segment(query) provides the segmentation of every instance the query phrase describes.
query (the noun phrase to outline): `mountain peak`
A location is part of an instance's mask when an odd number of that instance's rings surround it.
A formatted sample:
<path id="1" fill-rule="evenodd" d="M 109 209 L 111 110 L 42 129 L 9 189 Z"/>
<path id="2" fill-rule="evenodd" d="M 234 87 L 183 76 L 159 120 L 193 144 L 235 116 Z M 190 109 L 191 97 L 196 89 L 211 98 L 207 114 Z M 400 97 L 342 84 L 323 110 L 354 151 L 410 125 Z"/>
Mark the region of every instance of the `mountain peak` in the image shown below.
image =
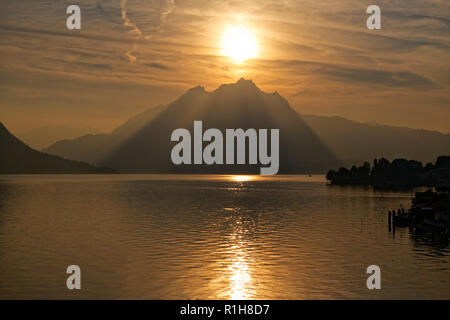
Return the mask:
<path id="1" fill-rule="evenodd" d="M 255 85 L 253 81 L 250 79 L 246 79 L 243 77 L 242 77 L 235 83 L 238 84 L 251 84 Z"/>
<path id="2" fill-rule="evenodd" d="M 236 84 L 238 87 L 255 88 L 259 90 L 260 90 L 256 85 L 251 79 L 248 79 L 248 80 L 242 77 L 236 82 Z"/>
<path id="3" fill-rule="evenodd" d="M 198 85 L 187 90 L 184 94 L 179 97 L 176 101 L 181 101 L 179 100 L 198 98 L 208 94 L 208 93 L 203 86 Z"/>
<path id="4" fill-rule="evenodd" d="M 222 84 L 214 91 L 216 92 L 220 92 L 224 90 L 237 90 L 235 89 L 242 91 L 256 92 L 260 93 L 262 92 L 251 79 L 248 80 L 242 77 L 235 83 Z"/>
<path id="5" fill-rule="evenodd" d="M 202 86 L 198 85 L 198 86 L 193 87 L 188 90 L 187 93 L 202 93 L 206 92 L 205 88 Z"/>

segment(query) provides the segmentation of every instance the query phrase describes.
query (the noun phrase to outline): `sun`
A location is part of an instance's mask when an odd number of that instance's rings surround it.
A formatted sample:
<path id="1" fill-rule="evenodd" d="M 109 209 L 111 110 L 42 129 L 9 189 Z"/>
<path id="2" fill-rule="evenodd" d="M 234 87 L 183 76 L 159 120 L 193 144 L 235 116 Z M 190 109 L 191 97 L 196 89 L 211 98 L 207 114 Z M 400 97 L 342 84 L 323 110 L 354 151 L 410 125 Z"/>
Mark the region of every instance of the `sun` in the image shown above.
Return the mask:
<path id="1" fill-rule="evenodd" d="M 237 62 L 240 63 L 248 59 L 255 58 L 258 52 L 258 48 L 256 38 L 250 30 L 243 26 L 233 26 L 227 28 L 223 35 L 222 42 L 222 52 L 224 56 L 227 56 L 233 59 Z"/>

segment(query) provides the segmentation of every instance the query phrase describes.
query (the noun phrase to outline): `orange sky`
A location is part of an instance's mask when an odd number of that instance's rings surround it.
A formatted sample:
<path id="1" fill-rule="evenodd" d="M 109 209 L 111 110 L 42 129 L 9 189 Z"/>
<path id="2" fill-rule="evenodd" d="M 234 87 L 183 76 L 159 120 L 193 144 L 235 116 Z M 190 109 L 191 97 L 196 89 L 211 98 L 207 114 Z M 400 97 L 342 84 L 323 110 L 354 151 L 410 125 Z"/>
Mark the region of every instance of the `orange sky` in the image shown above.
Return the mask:
<path id="1" fill-rule="evenodd" d="M 313 1 L 267 0 L 237 1 L 215 0 L 158 1 L 132 0 L 81 0 L 76 3 L 82 8 L 82 31 L 71 31 L 66 28 L 66 8 L 72 1 L 19 0 L 2 3 L 0 30 L 0 120 L 14 131 L 54 124 L 84 127 L 89 126 L 106 132 L 145 108 L 172 101 L 190 87 L 202 85 L 211 91 L 223 82 L 234 82 L 241 77 L 252 79 L 264 91 L 277 91 L 288 100 L 295 109 L 303 113 L 325 115 L 337 115 L 360 121 L 375 121 L 379 123 L 450 132 L 450 36 L 450 2 L 437 0 L 387 1 Z M 259 48 L 257 57 L 239 64 L 222 55 L 221 38 L 228 26 L 244 25 L 255 35 Z M 382 12 L 382 30 L 367 30 L 365 9 L 370 4 L 379 4 Z"/>

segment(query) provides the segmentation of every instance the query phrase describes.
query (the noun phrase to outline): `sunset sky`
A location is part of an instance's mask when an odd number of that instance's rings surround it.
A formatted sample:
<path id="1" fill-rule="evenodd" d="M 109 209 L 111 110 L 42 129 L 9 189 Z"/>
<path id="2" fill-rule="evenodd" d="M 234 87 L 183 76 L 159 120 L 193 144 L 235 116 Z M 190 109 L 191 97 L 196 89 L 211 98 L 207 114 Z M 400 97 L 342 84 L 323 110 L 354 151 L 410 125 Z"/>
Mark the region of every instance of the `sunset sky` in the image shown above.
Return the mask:
<path id="1" fill-rule="evenodd" d="M 421 128 L 450 132 L 450 2 L 446 0 L 333 1 L 301 0 L 254 0 L 242 1 L 212 0 L 51 0 L 0 0 L 0 120 L 13 131 L 53 124 L 93 127 L 106 132 L 147 108 L 172 101 L 189 88 L 200 84 L 211 91 L 222 83 L 236 82 L 241 76 L 252 80 L 263 90 L 269 92 L 277 91 L 288 100 L 293 108 L 304 114 L 335 115 L 359 121 Z M 257 52 L 254 58 L 238 62 L 224 55 L 222 44 L 224 35 L 229 28 L 240 25 L 250 32 L 257 44 Z M 71 4 L 80 5 L 82 12 L 82 30 L 66 29 L 66 7 Z M 366 26 L 366 8 L 372 4 L 379 4 L 382 14 L 382 30 L 368 30 Z"/>

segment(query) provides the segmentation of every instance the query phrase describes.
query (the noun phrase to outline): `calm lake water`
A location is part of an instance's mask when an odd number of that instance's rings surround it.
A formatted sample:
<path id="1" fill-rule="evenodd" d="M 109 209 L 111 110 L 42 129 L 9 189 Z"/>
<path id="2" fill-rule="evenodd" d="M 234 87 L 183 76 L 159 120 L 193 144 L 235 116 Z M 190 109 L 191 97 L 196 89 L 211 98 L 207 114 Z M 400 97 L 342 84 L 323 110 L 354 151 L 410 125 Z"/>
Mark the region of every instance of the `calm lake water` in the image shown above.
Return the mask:
<path id="1" fill-rule="evenodd" d="M 0 176 L 0 298 L 167 299 L 370 299 L 432 298 L 450 299 L 450 248 L 427 234 L 413 234 L 407 228 L 389 232 L 387 224 L 387 210 L 402 206 L 409 207 L 413 192 L 379 192 L 364 188 L 328 186 L 323 176 L 280 176 L 274 177 L 135 175 L 38 175 L 34 176 Z M 69 291 L 66 287 L 66 267 L 73 264 L 80 265 L 82 274 L 81 291 Z M 381 266 L 381 290 L 368 290 L 366 286 L 366 268 L 373 264 Z"/>

